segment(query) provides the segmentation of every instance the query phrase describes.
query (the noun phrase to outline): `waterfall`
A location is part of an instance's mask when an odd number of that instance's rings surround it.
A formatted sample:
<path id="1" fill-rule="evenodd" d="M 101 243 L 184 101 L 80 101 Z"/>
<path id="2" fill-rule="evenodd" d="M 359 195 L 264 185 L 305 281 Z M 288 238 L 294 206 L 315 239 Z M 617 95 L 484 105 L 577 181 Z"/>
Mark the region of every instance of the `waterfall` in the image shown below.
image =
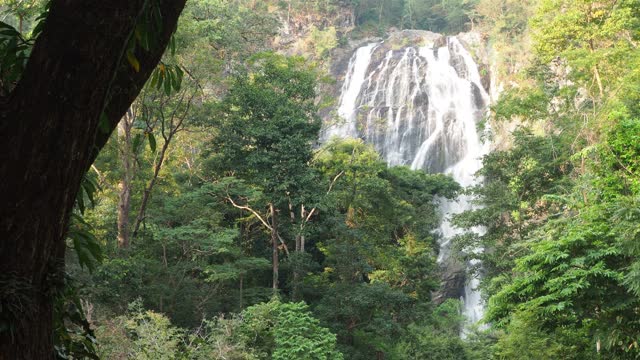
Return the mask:
<path id="1" fill-rule="evenodd" d="M 422 169 L 429 172 L 450 174 L 462 187 L 473 186 L 478 180 L 473 176 L 481 167 L 481 156 L 489 150 L 481 141 L 477 129 L 477 123 L 485 116 L 490 98 L 482 84 L 478 66 L 458 38 L 438 36 L 428 32 L 430 38 L 425 40 L 421 46 L 404 46 L 399 49 L 383 43 L 371 43 L 357 49 L 350 60 L 338 107 L 339 123 L 326 125 L 323 134 L 324 141 L 332 136 L 347 137 L 359 137 L 372 144 L 390 166 L 407 165 L 414 169 Z M 452 226 L 449 220 L 450 215 L 474 208 L 469 196 L 461 196 L 455 200 L 442 200 L 440 206 L 445 217 L 440 228 L 441 239 L 438 263 L 446 264 L 451 254 L 450 241 L 460 230 Z M 477 322 L 483 316 L 483 307 L 477 287 L 480 279 L 472 277 L 461 290 L 465 316 L 471 324 Z M 478 265 L 470 262 L 467 267 Z"/>
<path id="2" fill-rule="evenodd" d="M 337 136 L 346 137 L 344 136 L 357 137 L 356 123 L 355 118 L 357 114 L 357 99 L 366 76 L 366 72 L 369 66 L 373 50 L 377 47 L 378 43 L 371 43 L 356 50 L 350 62 L 346 78 L 341 92 L 340 105 L 338 109 L 338 114 L 340 118 L 340 122 L 327 130 L 327 137 Z"/>

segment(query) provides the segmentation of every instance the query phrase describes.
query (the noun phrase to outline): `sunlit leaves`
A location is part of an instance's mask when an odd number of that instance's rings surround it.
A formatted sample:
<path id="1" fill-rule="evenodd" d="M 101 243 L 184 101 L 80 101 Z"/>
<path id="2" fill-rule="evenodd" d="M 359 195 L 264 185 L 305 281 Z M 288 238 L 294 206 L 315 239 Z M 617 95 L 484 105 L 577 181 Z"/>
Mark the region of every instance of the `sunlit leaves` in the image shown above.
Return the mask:
<path id="1" fill-rule="evenodd" d="M 572 78 L 578 80 L 594 95 L 597 91 L 591 90 L 595 85 L 604 87 L 599 91 L 611 90 L 620 76 L 625 74 L 626 65 L 631 57 L 637 57 L 637 45 L 634 44 L 638 36 L 639 17 L 637 11 L 640 4 L 637 0 L 623 0 L 595 1 L 591 0 L 565 1 L 546 0 L 541 2 L 536 15 L 532 20 L 532 25 L 536 52 L 542 62 L 547 63 L 558 56 L 567 61 L 573 72 Z"/>

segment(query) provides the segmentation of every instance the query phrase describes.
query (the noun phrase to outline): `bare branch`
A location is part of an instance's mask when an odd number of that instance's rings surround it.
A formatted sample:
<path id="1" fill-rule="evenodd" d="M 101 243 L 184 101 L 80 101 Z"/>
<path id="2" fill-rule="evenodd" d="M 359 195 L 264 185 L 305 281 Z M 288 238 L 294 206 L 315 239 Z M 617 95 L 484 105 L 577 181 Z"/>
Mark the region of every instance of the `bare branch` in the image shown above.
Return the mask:
<path id="1" fill-rule="evenodd" d="M 287 246 L 285 242 L 280 235 L 281 234 L 277 234 L 277 236 L 279 240 L 282 245 L 285 252 L 288 257 L 289 255 L 289 251 Z"/>
<path id="2" fill-rule="evenodd" d="M 245 210 L 250 212 L 260 220 L 260 221 L 268 230 L 272 231 L 272 227 L 266 221 L 259 213 L 250 207 L 248 206 L 239 205 L 233 201 L 233 199 L 227 194 L 226 198 L 232 205 L 233 206 L 239 209 Z"/>
<path id="3" fill-rule="evenodd" d="M 327 195 L 329 195 L 338 179 L 344 174 L 344 171 L 340 171 L 333 179 L 330 185 L 326 194 Z M 300 229 L 303 230 L 307 222 L 308 222 L 315 212 L 317 208 L 315 206 L 309 213 L 302 224 L 301 225 Z"/>

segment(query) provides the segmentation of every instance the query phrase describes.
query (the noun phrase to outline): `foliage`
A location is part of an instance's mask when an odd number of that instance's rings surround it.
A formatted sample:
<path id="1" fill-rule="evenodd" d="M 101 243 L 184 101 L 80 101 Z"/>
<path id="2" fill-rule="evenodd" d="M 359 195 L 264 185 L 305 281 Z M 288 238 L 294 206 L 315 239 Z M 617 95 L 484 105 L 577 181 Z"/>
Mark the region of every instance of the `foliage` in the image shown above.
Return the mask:
<path id="1" fill-rule="evenodd" d="M 242 317 L 236 316 L 227 318 L 220 316 L 211 320 L 204 320 L 199 329 L 188 336 L 188 343 L 186 340 L 186 352 L 185 357 L 192 359 L 203 360 L 214 359 L 253 360 L 259 359 L 255 349 L 251 349 L 243 340 L 239 330 L 242 325 Z"/>
<path id="2" fill-rule="evenodd" d="M 102 358 L 117 358 L 124 357 L 141 360 L 150 358 L 171 359 L 305 359 L 320 359 L 333 360 L 342 359 L 342 355 L 336 350 L 336 337 L 318 323 L 311 315 L 305 303 L 283 303 L 276 299 L 250 307 L 237 316 L 227 319 L 220 317 L 209 321 L 204 320 L 195 332 L 189 333 L 172 325 L 167 316 L 151 311 L 145 311 L 139 301 L 132 303 L 127 314 L 110 320 L 103 320 L 96 333 L 100 342 L 99 353 Z"/>
<path id="3" fill-rule="evenodd" d="M 578 216 L 548 222 L 540 231 L 539 239 L 533 238 L 530 247 L 530 254 L 517 260 L 515 270 L 518 275 L 511 284 L 505 286 L 491 298 L 488 319 L 499 324 L 507 318 L 506 313 L 517 309 L 533 311 L 537 323 L 546 328 L 554 329 L 573 324 L 580 323 L 592 336 L 602 338 L 604 334 L 613 334 L 617 337 L 635 338 L 638 331 L 633 315 L 639 302 L 628 291 L 623 284 L 624 270 L 631 260 L 616 246 L 615 239 L 609 229 L 608 210 L 599 206 L 591 206 L 581 210 Z M 518 304 L 514 309 L 511 304 Z"/>
<path id="4" fill-rule="evenodd" d="M 336 28 L 332 26 L 325 29 L 321 30 L 314 26 L 311 27 L 310 34 L 310 39 L 315 49 L 315 54 L 317 58 L 321 58 L 327 55 L 333 48 L 337 47 L 338 43 Z"/>
<path id="5" fill-rule="evenodd" d="M 203 313 L 212 314 L 231 311 L 238 311 L 243 302 L 250 305 L 266 298 L 265 290 L 255 284 L 263 271 L 269 267 L 265 259 L 255 257 L 246 252 L 240 241 L 238 230 L 225 227 L 223 205 L 213 200 L 209 194 L 210 189 L 206 187 L 189 188 L 185 187 L 181 197 L 157 197 L 156 207 L 151 207 L 149 215 L 154 219 L 152 230 L 129 249 L 129 257 L 112 257 L 101 266 L 93 277 L 92 295 L 103 304 L 111 306 L 122 311 L 128 303 L 141 296 L 146 306 L 169 314 L 175 323 L 181 326 L 197 326 Z M 217 303 L 210 300 L 215 292 L 224 292 L 224 296 L 217 296 Z M 238 292 L 238 287 L 244 277 L 244 294 Z"/>
<path id="6" fill-rule="evenodd" d="M 483 159 L 485 186 L 471 190 L 485 207 L 460 215 L 455 222 L 463 227 L 486 226 L 486 232 L 480 236 L 468 235 L 458 239 L 459 246 L 483 246 L 489 250 L 483 256 L 483 287 L 488 300 L 486 322 L 491 324 L 497 337 L 494 356 L 501 359 L 537 358 L 614 359 L 638 357 L 638 325 L 636 319 L 639 298 L 637 292 L 636 231 L 631 222 L 637 221 L 637 138 L 636 104 L 637 88 L 636 64 L 638 53 L 634 48 L 637 37 L 638 15 L 636 2 L 541 1 L 532 22 L 535 61 L 523 76 L 527 85 L 507 91 L 492 110 L 499 121 L 520 121 L 522 125 L 512 134 L 513 146 L 505 150 L 496 150 Z"/>
<path id="7" fill-rule="evenodd" d="M 54 321 L 54 343 L 55 355 L 57 359 L 82 358 L 98 359 L 94 332 L 85 315 L 85 311 L 78 286 L 70 274 L 65 271 L 63 282 L 56 290 L 53 315 Z M 91 227 L 83 217 L 88 206 L 93 206 L 95 202 L 95 196 L 99 187 L 90 174 L 84 175 L 80 191 L 76 198 L 76 205 L 71 216 L 71 222 L 68 236 L 79 265 L 93 271 L 103 260 L 103 254 L 102 249 L 95 236 Z"/>
<path id="8" fill-rule="evenodd" d="M 243 321 L 240 330 L 250 346 L 263 354 L 259 358 L 280 360 L 289 359 L 319 359 L 334 360 L 342 359 L 342 355 L 336 349 L 336 337 L 325 328 L 320 326 L 318 320 L 311 315 L 306 304 L 302 302 L 298 303 L 283 303 L 273 298 L 270 302 L 253 306 L 245 310 L 242 315 Z"/>
<path id="9" fill-rule="evenodd" d="M 460 313 L 460 302 L 450 299 L 436 308 L 431 316 L 433 317 L 426 325 L 413 324 L 409 325 L 407 335 L 397 347 L 396 351 L 398 359 L 457 359 L 461 360 L 468 359 L 464 342 L 460 337 L 460 325 L 463 319 Z"/>
<path id="10" fill-rule="evenodd" d="M 423 312 L 427 316 L 431 293 L 437 287 L 433 230 L 438 224 L 439 218 L 434 201 L 436 195 L 453 197 L 459 186 L 449 178 L 441 175 L 430 175 L 403 167 L 388 169 L 373 149 L 357 140 L 333 140 L 317 153 L 317 165 L 326 178 L 336 179 L 331 192 L 321 203 L 322 222 L 319 226 L 323 240 L 317 246 L 322 255 L 323 272 L 311 278 L 308 293 L 320 296 L 316 311 L 319 316 L 337 335 L 345 356 L 354 359 L 365 359 L 391 352 L 411 321 L 411 312 Z"/>
<path id="11" fill-rule="evenodd" d="M 4 54 L 0 68 L 2 71 L 0 74 L 0 94 L 5 94 L 9 93 L 22 74 L 31 49 L 31 44 L 15 29 L 11 26 L 3 22 L 0 22 L 0 52 Z"/>
<path id="12" fill-rule="evenodd" d="M 55 296 L 53 321 L 54 325 L 54 350 L 56 359 L 67 359 L 71 358 L 86 359 L 99 359 L 96 343 L 97 343 L 94 331 L 87 319 L 84 312 L 85 310 L 77 286 L 71 278 L 65 274 L 64 285 Z"/>
<path id="13" fill-rule="evenodd" d="M 413 0 L 361 0 L 356 2 L 355 11 L 357 24 L 362 27 L 375 25 L 382 29 L 392 26 L 409 29 L 421 29 L 452 34 L 464 31 L 470 20 L 469 16 L 472 14 L 476 0 L 425 0 L 421 1 Z"/>
<path id="14" fill-rule="evenodd" d="M 269 49 L 269 41 L 276 34 L 277 24 L 274 14 L 254 9 L 248 1 L 198 0 L 188 2 L 182 14 L 176 35 L 176 59 L 184 66 L 188 68 L 189 72 L 208 93 L 218 97 L 226 87 L 230 70 L 244 61 L 255 53 Z"/>
<path id="15" fill-rule="evenodd" d="M 40 33 L 45 19 L 48 13 L 49 3 L 45 1 L 35 0 L 29 2 L 14 0 L 8 0 L 2 4 L 4 12 L 8 14 L 8 22 L 0 21 L 0 53 L 3 54 L 0 64 L 0 95 L 9 94 L 22 75 L 35 40 Z M 26 30 L 33 27 L 32 31 Z"/>
<path id="16" fill-rule="evenodd" d="M 521 76 L 531 61 L 532 55 L 529 23 L 540 0 L 479 0 L 469 14 L 475 31 L 478 31 L 488 38 L 493 52 L 496 55 L 491 57 L 495 63 L 492 70 L 494 78 L 499 78 L 507 91 L 512 88 L 519 89 L 528 82 L 527 76 Z M 502 93 L 498 100 L 502 99 Z"/>
<path id="17" fill-rule="evenodd" d="M 181 358 L 179 347 L 181 343 L 182 331 L 172 326 L 167 316 L 150 311 L 144 311 L 140 302 L 135 302 L 130 305 L 129 312 L 126 316 L 121 316 L 107 321 L 98 328 L 97 333 L 100 343 L 99 352 L 100 358 L 117 358 L 124 357 L 138 360 L 155 359 L 177 359 Z"/>
<path id="18" fill-rule="evenodd" d="M 566 60 L 575 72 L 574 77 L 585 82 L 593 81 L 599 88 L 599 94 L 601 98 L 606 87 L 612 86 L 607 81 L 616 79 L 619 70 L 628 60 L 628 54 L 633 53 L 633 37 L 638 25 L 638 15 L 639 4 L 637 0 L 615 1 L 601 1 L 597 2 L 588 0 L 572 1 L 546 1 L 541 1 L 536 15 L 532 20 L 534 39 L 540 61 L 547 62 L 556 56 Z"/>
<path id="19" fill-rule="evenodd" d="M 556 214 L 559 210 L 557 204 L 544 198 L 545 194 L 562 193 L 572 184 L 567 175 L 571 170 L 572 165 L 567 157 L 568 151 L 564 139 L 554 136 L 536 136 L 529 130 L 521 129 L 513 132 L 514 142 L 512 149 L 501 151 L 495 151 L 485 157 L 480 173 L 485 179 L 483 186 L 475 187 L 472 191 L 480 197 L 482 207 L 453 217 L 455 224 L 468 228 L 476 226 L 483 226 L 488 230 L 480 234 L 471 232 L 457 238 L 456 245 L 459 249 L 480 247 L 493 250 L 480 254 L 469 254 L 478 258 L 483 262 L 483 271 L 493 283 L 485 282 L 484 286 L 494 287 L 509 279 L 509 271 L 514 265 L 513 261 L 520 256 L 522 249 L 517 245 L 551 215 Z"/>
<path id="20" fill-rule="evenodd" d="M 559 329 L 551 333 L 540 328 L 528 311 L 514 313 L 506 335 L 501 337 L 495 348 L 496 359 L 541 359 L 553 359 L 557 358 L 576 359 L 594 359 L 598 357 L 590 349 L 593 345 L 587 335 L 582 331 L 577 331 L 573 328 Z"/>
<path id="21" fill-rule="evenodd" d="M 301 193 L 308 190 L 306 185 L 313 180 L 312 174 L 304 169 L 311 156 L 310 144 L 316 139 L 320 126 L 315 104 L 317 74 L 305 64 L 305 60 L 301 58 L 287 58 L 276 54 L 267 53 L 254 56 L 248 64 L 250 70 L 237 76 L 225 99 L 219 105 L 219 136 L 214 139 L 211 146 L 217 153 L 214 160 L 219 171 L 231 171 L 241 178 L 249 179 L 271 196 L 278 194 L 273 200 L 283 202 L 287 194 L 304 197 Z"/>

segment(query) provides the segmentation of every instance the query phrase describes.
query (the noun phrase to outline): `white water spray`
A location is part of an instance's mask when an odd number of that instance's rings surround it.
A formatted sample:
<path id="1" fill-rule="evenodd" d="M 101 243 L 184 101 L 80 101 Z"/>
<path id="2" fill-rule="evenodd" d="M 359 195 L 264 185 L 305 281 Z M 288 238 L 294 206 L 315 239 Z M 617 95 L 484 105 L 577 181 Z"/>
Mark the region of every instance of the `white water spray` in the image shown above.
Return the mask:
<path id="1" fill-rule="evenodd" d="M 357 137 L 356 123 L 355 118 L 357 114 L 357 101 L 370 63 L 373 50 L 377 47 L 378 43 L 372 43 L 358 49 L 351 58 L 347 74 L 342 89 L 338 114 L 340 118 L 340 122 L 327 128 L 326 133 L 327 139 L 334 136 L 345 137 Z"/>

